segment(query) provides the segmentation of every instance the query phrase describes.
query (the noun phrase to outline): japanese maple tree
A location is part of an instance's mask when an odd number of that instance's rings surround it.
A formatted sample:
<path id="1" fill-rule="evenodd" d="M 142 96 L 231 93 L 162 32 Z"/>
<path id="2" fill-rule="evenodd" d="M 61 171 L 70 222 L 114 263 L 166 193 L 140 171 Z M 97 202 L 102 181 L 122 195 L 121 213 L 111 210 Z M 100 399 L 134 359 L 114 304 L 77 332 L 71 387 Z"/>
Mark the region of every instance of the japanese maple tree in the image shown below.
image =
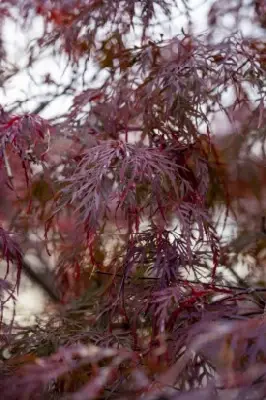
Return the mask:
<path id="1" fill-rule="evenodd" d="M 6 399 L 183 399 L 210 399 L 231 398 L 262 399 L 266 397 L 265 294 L 265 183 L 266 8 L 265 1 L 211 1 L 208 14 L 208 30 L 199 34 L 195 29 L 193 15 L 196 5 L 189 0 L 57 0 L 1 0 L 0 19 L 2 24 L 14 23 L 28 32 L 38 20 L 42 31 L 27 44 L 23 62 L 18 64 L 10 59 L 3 31 L 0 42 L 0 75 L 3 92 L 8 94 L 8 85 L 19 77 L 27 77 L 35 88 L 35 94 L 25 87 L 25 93 L 14 102 L 7 99 L 0 109 L 1 244 L 2 258 L 7 263 L 1 281 L 1 331 L 2 351 L 8 349 L 10 356 L 1 363 L 0 391 Z M 28 274 L 49 296 L 53 310 L 46 309 L 33 326 L 23 327 L 14 319 L 9 324 L 5 318 L 5 304 L 16 299 L 22 273 Z M 31 248 L 45 260 L 53 259 L 53 268 L 40 275 L 27 264 L 24 256 Z M 166 20 L 169 24 L 176 13 L 187 22 L 172 36 L 164 34 L 160 21 Z M 52 66 L 53 61 L 59 62 L 68 77 L 56 79 Z M 247 273 L 239 273 L 240 261 L 245 261 Z M 226 237 L 234 220 L 235 236 Z M 67 99 L 70 105 L 66 111 L 59 106 Z M 44 74 L 37 69 L 41 62 L 46 63 Z M 251 32 L 246 27 L 249 22 L 257 29 Z M 49 108 L 52 116 L 43 117 Z M 12 271 L 16 273 L 15 284 L 12 279 Z"/>

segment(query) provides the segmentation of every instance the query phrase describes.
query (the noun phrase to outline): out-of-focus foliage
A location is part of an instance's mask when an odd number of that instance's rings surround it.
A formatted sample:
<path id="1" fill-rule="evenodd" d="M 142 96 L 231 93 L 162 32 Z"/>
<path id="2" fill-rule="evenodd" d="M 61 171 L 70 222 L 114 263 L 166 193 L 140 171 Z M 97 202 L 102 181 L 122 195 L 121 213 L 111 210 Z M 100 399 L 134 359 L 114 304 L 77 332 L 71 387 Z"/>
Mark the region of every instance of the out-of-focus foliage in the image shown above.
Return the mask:
<path id="1" fill-rule="evenodd" d="M 193 23 L 194 2 L 186 0 L 97 0 L 25 1 L 3 0 L 0 5 L 0 18 L 3 28 L 0 39 L 0 76 L 3 94 L 18 77 L 27 76 L 31 84 L 15 102 L 7 100 L 0 111 L 0 180 L 1 251 L 7 267 L 0 282 L 2 316 L 7 300 L 14 300 L 23 270 L 43 288 L 51 298 L 50 304 L 34 326 L 25 327 L 1 319 L 1 348 L 3 355 L 0 377 L 0 392 L 5 399 L 164 399 L 263 399 L 266 395 L 265 299 L 266 237 L 265 214 L 265 110 L 266 78 L 265 5 L 263 1 L 212 1 L 209 9 L 207 33 L 196 34 Z M 26 46 L 21 63 L 11 60 L 4 32 L 5 24 L 14 24 L 27 32 L 38 20 L 42 30 Z M 154 34 L 154 27 L 160 28 L 160 19 L 171 19 L 175 12 L 187 22 L 170 38 Z M 55 267 L 38 274 L 30 269 L 24 256 L 31 249 L 42 261 L 52 258 Z M 57 79 L 51 66 L 55 61 L 64 65 L 65 74 Z M 71 100 L 68 110 L 56 109 L 56 101 Z M 246 15 L 255 28 L 252 35 L 246 31 Z M 17 275 L 13 287 L 9 263 L 16 267 Z M 226 237 L 232 220 L 236 228 L 233 236 Z M 50 108 L 54 115 L 50 119 L 40 116 Z M 37 69 L 45 59 L 46 71 Z M 241 262 L 245 264 L 247 272 L 239 271 Z"/>

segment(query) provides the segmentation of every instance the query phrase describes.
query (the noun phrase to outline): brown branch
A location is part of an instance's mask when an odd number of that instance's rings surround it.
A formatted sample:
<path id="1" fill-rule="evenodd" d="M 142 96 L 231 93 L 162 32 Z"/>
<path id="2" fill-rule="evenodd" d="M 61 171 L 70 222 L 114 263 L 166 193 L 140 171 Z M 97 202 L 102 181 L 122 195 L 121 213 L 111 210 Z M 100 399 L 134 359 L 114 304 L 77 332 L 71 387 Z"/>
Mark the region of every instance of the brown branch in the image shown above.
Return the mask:
<path id="1" fill-rule="evenodd" d="M 25 274 L 29 279 L 40 287 L 52 301 L 57 303 L 60 301 L 60 297 L 57 289 L 54 283 L 54 275 L 51 270 L 47 275 L 47 271 L 41 272 L 37 272 L 32 268 L 30 264 L 23 260 L 21 264 L 22 269 Z"/>

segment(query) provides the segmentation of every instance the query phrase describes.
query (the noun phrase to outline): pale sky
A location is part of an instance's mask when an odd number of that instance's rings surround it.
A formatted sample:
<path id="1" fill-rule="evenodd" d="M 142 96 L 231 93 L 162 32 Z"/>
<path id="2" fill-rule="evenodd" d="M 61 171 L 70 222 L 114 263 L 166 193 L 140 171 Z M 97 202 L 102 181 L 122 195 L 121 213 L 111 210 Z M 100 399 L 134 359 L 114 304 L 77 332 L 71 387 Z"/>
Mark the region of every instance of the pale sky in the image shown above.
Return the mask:
<path id="1" fill-rule="evenodd" d="M 9 104 L 19 99 L 25 99 L 30 92 L 32 96 L 44 94 L 47 87 L 38 80 L 38 76 L 50 73 L 56 82 L 68 83 L 70 79 L 70 68 L 64 71 L 66 60 L 64 56 L 60 55 L 56 59 L 50 57 L 39 61 L 31 71 L 31 74 L 37 81 L 37 85 L 33 84 L 25 72 L 20 73 L 10 80 L 6 94 L 0 91 L 0 104 Z M 24 32 L 13 22 L 9 20 L 5 23 L 3 28 L 4 34 L 4 40 L 6 44 L 9 57 L 10 60 L 18 65 L 23 67 L 27 61 L 26 52 L 26 47 L 30 40 L 37 37 L 41 37 L 43 30 L 43 23 L 41 17 L 36 17 L 32 27 Z M 162 31 L 166 39 L 180 33 L 182 27 L 185 26 L 186 18 L 180 16 L 176 10 L 173 11 L 173 20 L 169 23 L 163 15 L 162 18 L 162 25 L 163 29 L 154 28 L 151 30 L 155 38 L 159 39 Z M 194 20 L 196 32 L 201 33 L 206 30 L 206 16 L 209 4 L 213 1 L 209 0 L 202 5 L 205 0 L 191 0 L 192 18 Z M 45 118 L 49 118 L 68 110 L 71 103 L 71 98 L 64 98 L 60 97 L 60 99 L 53 101 L 50 107 L 49 106 L 40 114 Z M 93 76 L 95 71 L 91 62 L 88 66 L 88 76 Z M 32 110 L 35 105 L 34 99 L 27 104 Z"/>

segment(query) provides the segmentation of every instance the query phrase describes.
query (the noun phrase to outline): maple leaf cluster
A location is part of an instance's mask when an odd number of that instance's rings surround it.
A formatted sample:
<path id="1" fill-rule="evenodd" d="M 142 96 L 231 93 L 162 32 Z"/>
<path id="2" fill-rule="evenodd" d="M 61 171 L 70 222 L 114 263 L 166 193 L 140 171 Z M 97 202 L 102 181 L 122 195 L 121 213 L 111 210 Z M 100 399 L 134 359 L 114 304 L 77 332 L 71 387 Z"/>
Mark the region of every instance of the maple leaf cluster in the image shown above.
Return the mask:
<path id="1" fill-rule="evenodd" d="M 29 96 L 0 108 L 0 182 L 2 195 L 0 201 L 0 246 L 7 270 L 0 282 L 2 315 L 8 300 L 15 301 L 15 290 L 19 288 L 21 275 L 25 273 L 45 291 L 53 305 L 41 315 L 34 326 L 21 327 L 13 318 L 10 324 L 1 319 L 1 349 L 11 354 L 1 363 L 0 390 L 6 399 L 34 398 L 105 399 L 215 399 L 232 389 L 237 397 L 260 399 L 265 398 L 265 278 L 265 133 L 265 38 L 223 29 L 224 16 L 231 14 L 238 29 L 251 8 L 254 22 L 265 33 L 265 7 L 263 1 L 241 2 L 213 2 L 208 14 L 208 33 L 195 35 L 189 1 L 151 0 L 132 1 L 110 0 L 15 1 L 3 0 L 0 6 L 0 21 L 31 27 L 36 19 L 42 22 L 43 34 L 29 42 L 24 66 L 11 64 L 2 34 L 0 44 L 0 62 L 4 90 L 18 73 L 26 73 L 35 86 L 45 88 L 37 94 L 35 108 L 31 109 Z M 170 39 L 157 38 L 152 30 L 161 14 L 171 23 L 173 7 L 187 19 L 187 25 Z M 60 55 L 70 78 L 57 80 L 52 70 L 38 77 L 38 62 L 48 54 L 48 65 Z M 53 260 L 53 266 L 41 275 L 31 269 L 24 259 L 29 250 L 43 260 Z M 71 98 L 71 107 L 52 118 L 42 118 L 42 113 L 57 99 Z M 236 239 L 225 243 L 223 230 L 228 228 L 231 219 L 237 227 Z M 236 268 L 244 258 L 248 263 L 248 274 L 242 278 Z M 17 271 L 13 287 L 10 269 Z M 88 76 L 91 67 L 96 73 Z M 231 103 L 225 101 L 229 92 Z M 261 226 L 252 223 L 250 216 Z"/>

